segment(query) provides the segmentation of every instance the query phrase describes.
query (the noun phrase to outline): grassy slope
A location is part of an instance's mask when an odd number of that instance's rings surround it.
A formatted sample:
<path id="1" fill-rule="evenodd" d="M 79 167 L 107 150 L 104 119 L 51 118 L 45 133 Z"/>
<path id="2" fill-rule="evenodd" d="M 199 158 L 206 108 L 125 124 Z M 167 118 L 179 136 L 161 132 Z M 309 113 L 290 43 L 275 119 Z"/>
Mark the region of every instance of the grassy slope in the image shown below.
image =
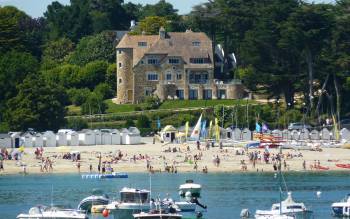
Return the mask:
<path id="1" fill-rule="evenodd" d="M 244 105 L 247 103 L 247 100 L 170 100 L 163 102 L 159 109 L 178 109 L 183 108 L 206 107 L 212 107 L 220 104 L 223 105 L 235 105 L 239 104 Z M 106 105 L 107 103 L 107 108 L 106 113 L 118 113 L 131 112 L 136 111 L 136 108 L 139 108 L 143 106 L 143 104 L 116 104 L 111 101 L 110 99 L 105 101 Z M 80 107 L 74 106 L 72 105 L 67 107 L 68 111 L 68 115 L 80 115 L 81 113 Z M 249 100 L 249 103 L 252 103 L 254 101 Z"/>

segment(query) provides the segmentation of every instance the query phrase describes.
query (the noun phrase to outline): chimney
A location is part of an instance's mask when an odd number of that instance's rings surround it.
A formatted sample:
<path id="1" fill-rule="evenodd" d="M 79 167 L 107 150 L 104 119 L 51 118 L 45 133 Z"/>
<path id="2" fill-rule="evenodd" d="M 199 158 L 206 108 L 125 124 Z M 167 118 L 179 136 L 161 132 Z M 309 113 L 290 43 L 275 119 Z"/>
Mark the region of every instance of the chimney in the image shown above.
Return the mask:
<path id="1" fill-rule="evenodd" d="M 160 40 L 161 39 L 165 39 L 166 32 L 164 27 L 161 27 L 159 31 Z"/>

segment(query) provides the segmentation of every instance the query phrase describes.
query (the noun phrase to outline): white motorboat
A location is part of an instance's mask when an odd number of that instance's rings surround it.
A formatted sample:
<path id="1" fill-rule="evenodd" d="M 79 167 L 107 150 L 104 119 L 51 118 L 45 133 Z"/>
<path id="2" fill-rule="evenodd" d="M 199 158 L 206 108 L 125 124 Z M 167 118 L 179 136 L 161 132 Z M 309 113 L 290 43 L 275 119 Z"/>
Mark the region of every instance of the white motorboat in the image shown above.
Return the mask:
<path id="1" fill-rule="evenodd" d="M 118 201 L 114 201 L 107 205 L 107 209 L 110 210 L 122 209 L 131 210 L 141 210 L 139 211 L 146 210 L 150 210 L 150 203 L 149 205 L 150 199 L 150 190 L 130 188 L 124 187 L 120 192 L 120 200 Z"/>
<path id="2" fill-rule="evenodd" d="M 62 209 L 55 207 L 39 206 L 35 206 L 37 207 L 33 207 L 29 210 L 28 214 L 19 214 L 16 219 L 88 219 L 88 217 L 85 212 L 79 210 L 71 209 Z"/>
<path id="3" fill-rule="evenodd" d="M 297 218 L 310 218 L 312 213 L 311 211 L 307 209 L 304 203 L 298 203 L 293 201 L 291 192 L 289 192 L 288 195 L 287 199 L 279 203 L 276 203 L 272 205 L 271 210 L 257 210 L 255 216 L 256 219 L 277 219 L 284 218 L 282 219 Z"/>
<path id="4" fill-rule="evenodd" d="M 109 198 L 105 195 L 93 195 L 85 198 L 79 203 L 78 208 L 80 210 L 84 210 L 88 212 L 92 211 L 91 210 L 92 205 L 107 205 L 109 202 Z"/>
<path id="5" fill-rule="evenodd" d="M 179 191 L 179 195 L 182 197 L 187 197 L 191 198 L 192 197 L 196 197 L 196 198 L 200 197 L 201 189 L 201 185 L 199 184 L 194 183 L 193 180 L 186 180 L 186 183 L 181 185 L 180 184 Z"/>
<path id="6" fill-rule="evenodd" d="M 348 194 L 344 199 L 339 202 L 333 203 L 332 206 L 332 212 L 334 216 L 339 217 L 350 217 L 350 194 Z"/>
<path id="7" fill-rule="evenodd" d="M 170 206 L 174 208 L 178 211 L 185 212 L 195 212 L 196 208 L 196 203 L 195 203 L 188 201 L 175 201 L 172 199 L 168 197 L 161 201 L 161 204 L 164 206 Z"/>
<path id="8" fill-rule="evenodd" d="M 137 214 L 133 214 L 134 219 L 182 219 L 182 215 L 174 213 L 164 213 L 156 211 L 155 212 L 151 212 L 145 213 L 147 212 L 142 212 Z"/>
<path id="9" fill-rule="evenodd" d="M 124 187 L 120 192 L 120 200 L 110 202 L 106 207 L 106 209 L 110 211 L 111 214 L 113 214 L 115 219 L 128 219 L 134 218 L 132 214 L 136 213 L 140 213 L 142 211 L 148 211 L 151 209 L 150 200 L 150 192 L 149 190 L 141 189 L 130 188 Z"/>

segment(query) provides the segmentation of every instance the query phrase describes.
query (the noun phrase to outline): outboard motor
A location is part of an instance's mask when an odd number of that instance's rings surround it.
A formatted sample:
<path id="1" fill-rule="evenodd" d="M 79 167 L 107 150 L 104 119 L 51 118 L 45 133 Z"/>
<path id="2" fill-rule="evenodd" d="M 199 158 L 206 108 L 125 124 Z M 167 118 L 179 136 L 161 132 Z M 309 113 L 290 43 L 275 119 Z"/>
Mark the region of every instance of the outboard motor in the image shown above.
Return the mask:
<path id="1" fill-rule="evenodd" d="M 199 219 L 203 217 L 203 216 L 202 212 L 196 212 L 196 219 Z"/>
<path id="2" fill-rule="evenodd" d="M 207 209 L 207 206 L 200 203 L 199 202 L 197 198 L 195 197 L 194 196 L 191 200 L 191 203 L 194 203 L 199 206 L 203 208 L 203 209 Z"/>
<path id="3" fill-rule="evenodd" d="M 249 209 L 242 209 L 240 215 L 241 218 L 249 218 L 250 216 L 250 214 Z"/>

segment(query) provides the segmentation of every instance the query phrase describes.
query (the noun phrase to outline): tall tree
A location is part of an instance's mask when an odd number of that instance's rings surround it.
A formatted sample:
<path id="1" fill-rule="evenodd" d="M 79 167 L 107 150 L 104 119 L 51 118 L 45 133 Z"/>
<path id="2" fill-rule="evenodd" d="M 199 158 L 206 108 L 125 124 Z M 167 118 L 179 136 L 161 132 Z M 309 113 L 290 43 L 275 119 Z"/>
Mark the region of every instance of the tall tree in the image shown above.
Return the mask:
<path id="1" fill-rule="evenodd" d="M 65 107 L 66 98 L 64 90 L 60 87 L 53 83 L 48 83 L 39 75 L 35 74 L 28 76 L 18 88 L 19 90 L 18 95 L 8 101 L 5 115 L 5 119 L 11 130 L 25 131 L 29 128 L 33 128 L 40 131 L 49 130 L 58 130 L 62 124 L 64 124 Z"/>

